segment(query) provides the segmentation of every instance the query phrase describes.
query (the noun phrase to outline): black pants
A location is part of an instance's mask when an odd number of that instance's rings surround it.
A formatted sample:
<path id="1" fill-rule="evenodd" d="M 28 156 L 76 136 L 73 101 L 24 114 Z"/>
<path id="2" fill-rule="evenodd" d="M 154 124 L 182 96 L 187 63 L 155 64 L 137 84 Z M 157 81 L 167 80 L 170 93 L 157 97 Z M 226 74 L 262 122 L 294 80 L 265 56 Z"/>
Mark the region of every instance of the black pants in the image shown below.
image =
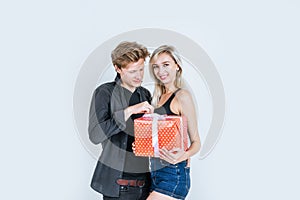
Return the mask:
<path id="1" fill-rule="evenodd" d="M 124 186 L 120 186 L 120 197 L 111 197 L 103 196 L 103 200 L 146 200 L 149 195 L 149 187 L 138 187 Z"/>

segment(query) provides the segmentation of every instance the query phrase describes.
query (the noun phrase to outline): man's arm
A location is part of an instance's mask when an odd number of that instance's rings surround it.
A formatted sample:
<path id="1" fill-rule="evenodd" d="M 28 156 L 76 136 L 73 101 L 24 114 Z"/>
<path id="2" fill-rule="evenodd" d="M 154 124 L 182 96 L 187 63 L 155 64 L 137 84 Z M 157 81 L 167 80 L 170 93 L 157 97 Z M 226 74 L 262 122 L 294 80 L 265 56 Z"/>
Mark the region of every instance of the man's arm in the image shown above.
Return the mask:
<path id="1" fill-rule="evenodd" d="M 110 103 L 111 101 L 111 92 L 106 88 L 101 86 L 93 93 L 91 104 L 89 116 L 89 126 L 88 130 L 90 139 L 94 144 L 98 144 L 104 141 L 108 138 L 118 133 L 126 128 L 125 116 L 124 115 L 124 110 L 120 110 L 113 113 L 111 113 Z"/>
<path id="2" fill-rule="evenodd" d="M 120 132 L 126 128 L 126 122 L 132 114 L 143 113 L 153 113 L 154 109 L 147 101 L 142 102 L 138 104 L 122 109 L 116 111 L 112 111 L 110 107 L 111 99 L 111 91 L 104 87 L 100 87 L 93 95 L 92 100 L 89 117 L 89 138 L 94 144 L 98 144 L 104 141 L 108 138 Z M 149 92 L 147 100 L 151 97 Z"/>

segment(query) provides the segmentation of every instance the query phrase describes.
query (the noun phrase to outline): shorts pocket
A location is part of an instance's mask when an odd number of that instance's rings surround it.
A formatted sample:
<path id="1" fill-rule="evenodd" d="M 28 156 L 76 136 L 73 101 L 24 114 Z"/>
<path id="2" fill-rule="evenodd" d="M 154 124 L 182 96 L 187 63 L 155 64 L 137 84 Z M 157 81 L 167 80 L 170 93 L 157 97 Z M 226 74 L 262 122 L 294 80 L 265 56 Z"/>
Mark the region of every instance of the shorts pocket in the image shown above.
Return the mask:
<path id="1" fill-rule="evenodd" d="M 186 185 L 187 193 L 189 191 L 190 187 L 190 167 L 185 167 L 185 173 L 186 181 Z"/>

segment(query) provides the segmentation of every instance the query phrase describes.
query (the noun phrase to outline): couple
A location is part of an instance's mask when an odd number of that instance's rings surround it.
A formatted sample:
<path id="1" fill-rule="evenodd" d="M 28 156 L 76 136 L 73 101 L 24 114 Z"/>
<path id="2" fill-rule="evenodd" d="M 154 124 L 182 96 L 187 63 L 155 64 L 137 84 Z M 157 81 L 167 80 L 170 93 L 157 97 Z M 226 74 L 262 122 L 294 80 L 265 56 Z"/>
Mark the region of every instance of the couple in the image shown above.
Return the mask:
<path id="1" fill-rule="evenodd" d="M 112 62 L 117 73 L 115 81 L 100 85 L 95 91 L 92 98 L 89 116 L 89 138 L 95 144 L 101 143 L 103 149 L 95 169 L 91 184 L 92 188 L 103 195 L 103 200 L 144 200 L 185 199 L 188 193 L 190 186 L 189 158 L 198 152 L 200 148 L 200 138 L 198 133 L 196 113 L 191 94 L 186 90 L 181 88 L 181 82 L 182 66 L 180 58 L 174 47 L 165 45 L 158 47 L 150 56 L 149 65 L 150 72 L 155 81 L 155 90 L 152 98 L 150 92 L 145 88 L 141 86 L 144 74 L 145 60 L 149 55 L 147 48 L 142 45 L 135 42 L 122 42 L 111 53 Z M 153 113 L 185 116 L 188 123 L 188 131 L 190 142 L 190 146 L 186 151 L 174 149 L 169 151 L 164 149 L 160 150 L 160 158 L 156 158 L 138 157 L 134 155 L 133 150 L 134 135 L 133 120 L 140 117 L 145 113 Z"/>

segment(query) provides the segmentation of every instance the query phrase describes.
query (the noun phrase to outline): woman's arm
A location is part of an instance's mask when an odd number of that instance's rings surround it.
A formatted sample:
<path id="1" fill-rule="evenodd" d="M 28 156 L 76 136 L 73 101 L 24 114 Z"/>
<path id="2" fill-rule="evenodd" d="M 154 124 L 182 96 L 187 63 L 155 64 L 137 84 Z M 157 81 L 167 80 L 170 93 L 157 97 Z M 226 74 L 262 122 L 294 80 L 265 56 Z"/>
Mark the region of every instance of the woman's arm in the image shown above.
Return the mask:
<path id="1" fill-rule="evenodd" d="M 160 150 L 161 158 L 173 164 L 181 162 L 188 159 L 192 156 L 196 154 L 200 149 L 201 145 L 200 137 L 198 131 L 197 118 L 196 111 L 192 96 L 191 95 L 189 91 L 182 89 L 176 95 L 176 101 L 177 103 L 173 106 L 177 107 L 181 115 L 182 116 L 186 117 L 187 121 L 189 138 L 191 143 L 191 144 L 187 151 L 177 149 L 173 149 L 169 151 L 165 149 Z"/>
<path id="2" fill-rule="evenodd" d="M 201 144 L 200 138 L 198 130 L 198 122 L 196 112 L 196 110 L 192 96 L 189 91 L 185 90 L 182 89 L 182 90 L 178 92 L 178 101 L 180 106 L 181 114 L 181 115 L 186 117 L 188 126 L 188 132 L 191 144 L 191 145 L 186 152 L 189 158 L 195 154 L 200 150 Z"/>

